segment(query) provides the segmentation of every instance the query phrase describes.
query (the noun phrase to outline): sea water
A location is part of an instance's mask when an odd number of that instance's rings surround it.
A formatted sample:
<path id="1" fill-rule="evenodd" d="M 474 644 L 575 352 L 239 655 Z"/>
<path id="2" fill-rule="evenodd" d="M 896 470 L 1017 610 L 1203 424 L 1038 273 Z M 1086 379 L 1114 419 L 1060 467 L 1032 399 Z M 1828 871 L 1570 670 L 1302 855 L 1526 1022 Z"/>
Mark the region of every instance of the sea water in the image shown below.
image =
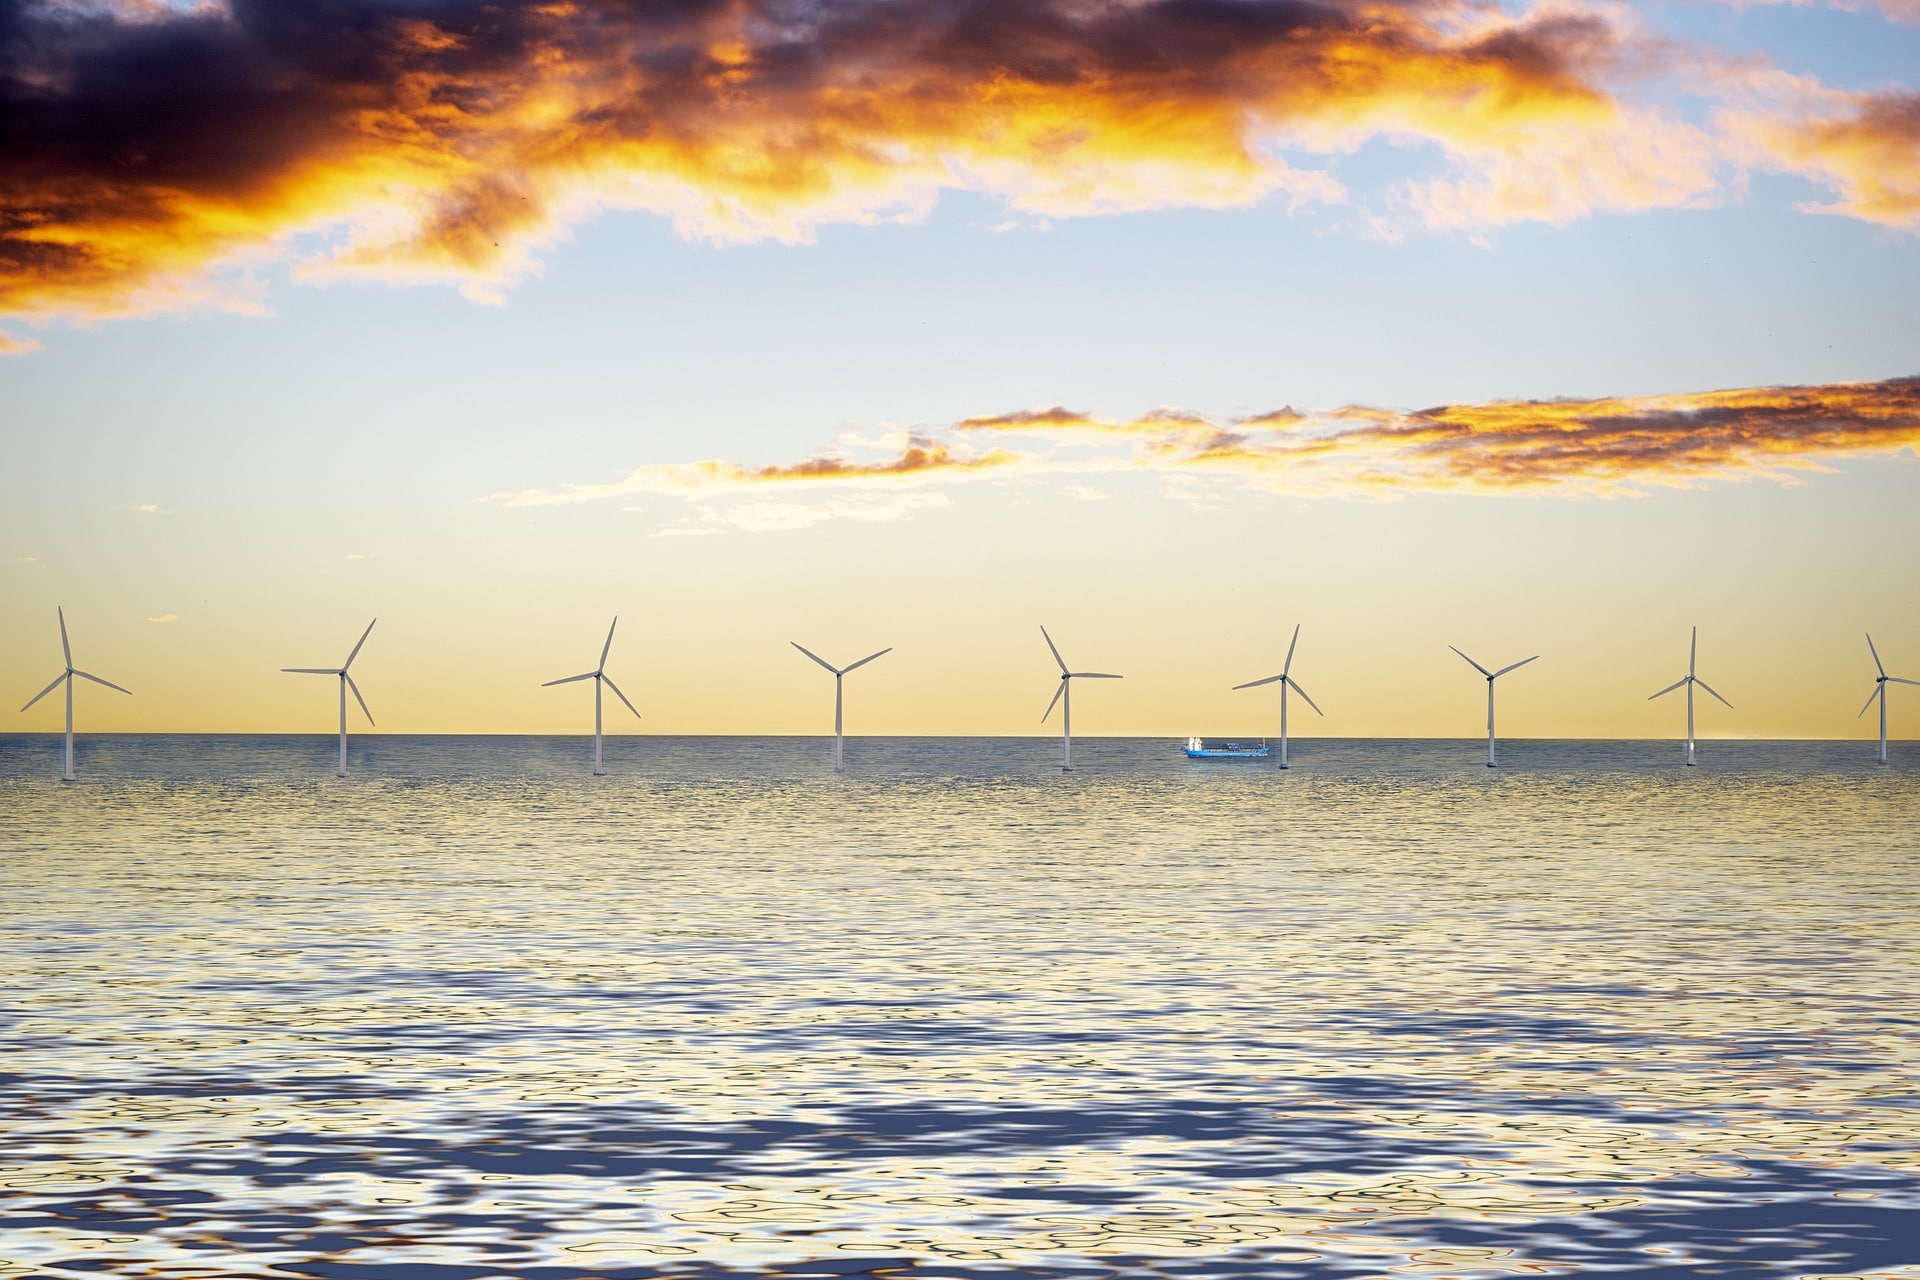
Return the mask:
<path id="1" fill-rule="evenodd" d="M 1875 765 L 1872 743 L 1705 743 L 1688 769 L 1676 743 L 1510 742 L 1496 771 L 1475 742 L 1296 742 L 1293 770 L 1258 761 L 1189 762 L 1170 740 L 1083 740 L 1063 774 L 1054 740 L 854 740 L 838 777 L 822 739 L 612 739 L 601 778 L 580 738 L 358 738 L 349 779 L 335 778 L 331 737 L 84 737 L 78 783 L 60 784 L 57 738 L 0 737 L 0 1276 L 417 1278 L 760 1277 L 1828 1276 L 1920 1273 L 1920 745 Z"/>

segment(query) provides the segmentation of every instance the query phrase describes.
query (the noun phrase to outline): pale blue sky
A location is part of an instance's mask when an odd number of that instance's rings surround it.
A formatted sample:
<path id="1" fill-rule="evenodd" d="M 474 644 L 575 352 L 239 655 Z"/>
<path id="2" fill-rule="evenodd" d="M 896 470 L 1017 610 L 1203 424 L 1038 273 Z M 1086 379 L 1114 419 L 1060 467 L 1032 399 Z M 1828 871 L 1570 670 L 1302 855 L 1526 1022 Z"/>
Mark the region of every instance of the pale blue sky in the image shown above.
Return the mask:
<path id="1" fill-rule="evenodd" d="M 1196 512 L 1153 480 L 1115 480 L 1106 502 L 1072 503 L 1045 483 L 974 488 L 889 524 L 834 521 L 790 532 L 653 539 L 689 511 L 676 497 L 524 512 L 474 502 L 487 493 L 617 479 L 635 466 L 712 458 L 786 464 L 828 447 L 849 424 L 943 427 L 962 417 L 1056 404 L 1122 417 L 1170 404 L 1225 418 L 1261 410 L 1666 393 L 1886 378 L 1920 372 L 1920 235 L 1797 208 L 1816 194 L 1804 180 L 1759 173 L 1714 208 L 1596 215 L 1562 226 L 1516 223 L 1476 236 L 1414 229 L 1395 242 L 1365 232 L 1352 208 L 1167 211 L 1023 222 L 987 196 L 948 192 L 922 223 L 824 227 L 814 244 L 691 244 L 652 214 L 610 213 L 579 226 L 495 307 L 475 304 L 448 287 L 292 283 L 283 264 L 259 267 L 265 315 L 194 312 L 35 329 L 44 350 L 0 361 L 6 456 L 0 484 L 0 670 L 13 685 L 35 684 L 53 603 L 82 601 L 121 653 L 162 643 L 143 619 L 170 613 L 227 627 L 219 652 L 271 667 L 325 659 L 373 613 L 421 606 L 414 651 L 428 659 L 432 629 L 513 615 L 498 644 L 538 648 L 619 608 L 666 608 L 728 628 L 763 615 L 774 640 L 823 599 L 876 619 L 906 608 L 930 637 L 947 611 L 1002 615 L 1022 661 L 1055 544 L 1095 550 L 1103 566 L 1062 586 L 1061 609 L 1122 626 L 1128 594 L 1155 583 L 1195 613 L 1244 607 L 1259 630 L 1295 618 L 1280 565 L 1301 564 L 1323 619 L 1352 591 L 1353 636 L 1403 625 L 1428 655 L 1451 616 L 1398 607 L 1545 613 L 1572 636 L 1584 601 L 1675 631 L 1697 610 L 1749 616 L 1749 641 L 1815 598 L 1834 611 L 1832 653 L 1851 652 L 1860 626 L 1889 615 L 1920 653 L 1914 582 L 1913 458 L 1862 460 L 1793 490 L 1766 481 L 1626 500 L 1426 496 L 1388 505 L 1227 493 L 1225 515 Z M 1912 87 L 1920 30 L 1830 9 L 1689 5 L 1646 10 L 1659 28 L 1846 87 Z M 1350 157 L 1315 158 L 1367 204 L 1431 159 L 1375 140 Z M 395 717 L 400 727 L 469 727 L 451 693 Z M 268 682 L 257 695 L 274 725 L 299 724 L 312 698 Z M 972 719 L 940 709 L 927 727 L 1027 728 L 1023 710 Z M 1511 591 L 1474 572 L 1474 558 L 1519 550 Z M 1767 725 L 1842 732 L 1845 716 L 1806 718 L 1785 701 Z M 1625 730 L 1575 698 L 1562 728 Z M 1237 543 L 1200 572 L 1181 564 L 1221 531 Z M 731 708 L 729 727 L 792 727 L 776 697 L 763 720 Z M 514 703 L 504 727 L 542 723 L 548 704 Z M 1147 702 L 1124 727 L 1170 728 L 1160 702 Z M 824 559 L 863 564 L 844 579 L 808 577 Z M 1394 731 L 1386 701 L 1352 730 Z M 720 674 L 693 662 L 684 678 L 719 688 Z M 1447 723 L 1421 711 L 1407 731 Z"/>

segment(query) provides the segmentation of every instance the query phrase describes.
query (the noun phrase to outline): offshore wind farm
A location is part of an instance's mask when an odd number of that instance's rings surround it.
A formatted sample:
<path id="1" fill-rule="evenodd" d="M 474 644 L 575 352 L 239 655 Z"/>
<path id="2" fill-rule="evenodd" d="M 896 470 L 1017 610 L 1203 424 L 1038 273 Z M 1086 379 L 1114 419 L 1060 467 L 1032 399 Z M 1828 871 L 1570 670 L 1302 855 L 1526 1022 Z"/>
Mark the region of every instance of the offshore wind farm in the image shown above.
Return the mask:
<path id="1" fill-rule="evenodd" d="M 637 721 L 643 717 L 605 671 L 618 623 L 617 615 L 610 625 L 595 669 L 542 683 L 543 689 L 591 680 L 595 687 L 592 774 L 605 775 L 603 690 L 611 690 Z M 1124 677 L 1110 673 L 1072 671 L 1043 625 L 1041 636 L 1059 672 L 1054 694 L 1040 720 L 1044 725 L 1057 707 L 1061 710 L 1061 770 L 1072 772 L 1071 682 L 1075 679 L 1117 680 Z M 371 725 L 373 717 L 349 671 L 378 621 L 377 617 L 362 633 L 340 668 L 281 668 L 284 673 L 334 675 L 339 683 L 338 775 L 345 778 L 348 768 L 347 695 L 350 690 Z M 67 718 L 61 779 L 74 782 L 74 733 L 72 715 L 72 680 L 82 678 L 126 694 L 123 688 L 73 668 L 63 609 L 56 611 L 67 670 L 20 708 L 23 714 L 63 683 L 67 689 Z M 1289 769 L 1287 691 L 1298 693 L 1318 715 L 1325 715 L 1290 675 L 1301 624 L 1294 625 L 1280 674 L 1233 686 L 1233 691 L 1280 685 L 1280 712 L 1277 767 Z M 894 651 L 892 646 L 869 654 L 842 669 L 794 641 L 789 646 L 834 676 L 833 771 L 845 769 L 844 676 Z M 1690 634 L 1688 674 L 1648 698 L 1649 702 L 1683 688 L 1686 692 L 1685 766 L 1697 764 L 1693 689 L 1696 685 L 1732 710 L 1731 704 L 1697 676 L 1698 628 Z M 1484 678 L 1486 685 L 1486 767 L 1498 767 L 1494 688 L 1498 679 L 1539 659 L 1538 654 L 1489 670 L 1459 648 L 1447 646 Z M 1869 633 L 1865 638 L 1876 673 L 1874 690 L 1858 715 L 1880 704 L 1878 763 L 1888 764 L 1886 686 L 1920 682 L 1888 675 Z M 1186 752 L 1192 758 L 1230 756 L 1265 757 L 1266 751 L 1204 751 L 1192 746 Z"/>
<path id="2" fill-rule="evenodd" d="M 8 1280 L 1469 1280 L 1897 1280 L 1920 1266 L 1920 703 L 1920 41 L 1920 0 L 1315 0 L 704 0 L 503 5 L 485 0 L 0 0 L 0 686 L 17 694 L 0 729 L 0 1276 Z"/>

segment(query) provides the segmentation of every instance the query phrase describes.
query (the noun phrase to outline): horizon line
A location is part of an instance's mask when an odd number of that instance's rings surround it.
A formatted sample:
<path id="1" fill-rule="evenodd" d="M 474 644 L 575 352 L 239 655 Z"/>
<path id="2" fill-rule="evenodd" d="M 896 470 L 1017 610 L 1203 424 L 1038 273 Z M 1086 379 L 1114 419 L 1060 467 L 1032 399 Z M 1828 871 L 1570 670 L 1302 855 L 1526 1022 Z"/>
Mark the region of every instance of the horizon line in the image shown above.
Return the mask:
<path id="1" fill-rule="evenodd" d="M 331 741 L 338 736 L 336 731 L 188 730 L 110 730 L 106 731 L 76 731 L 75 738 L 136 737 L 309 737 Z M 594 738 L 593 732 L 431 731 L 381 731 L 372 729 L 354 732 L 351 738 Z M 923 738 L 958 740 L 1025 740 L 1057 742 L 1058 733 L 874 733 L 844 736 L 849 740 L 901 740 Z M 832 740 L 832 732 L 809 734 L 737 732 L 635 733 L 605 733 L 606 738 Z M 1485 742 L 1484 734 L 1460 737 L 1386 734 L 1368 735 L 1306 735 L 1289 733 L 1289 742 Z M 1831 743 L 1879 742 L 1877 733 L 1859 737 L 1803 737 L 1757 734 L 1727 734 L 1696 738 L 1696 742 L 1778 742 Z M 1597 735 L 1500 735 L 1499 742 L 1686 742 L 1685 734 L 1673 737 L 1612 737 Z M 1186 739 L 1194 734 L 1169 733 L 1075 734 L 1074 741 L 1110 740 Z M 0 738 L 64 738 L 64 730 L 24 730 L 0 732 Z M 1277 742 L 1277 735 L 1202 734 L 1206 737 L 1260 737 Z M 1920 737 L 1901 738 L 1889 736 L 1887 742 L 1920 743 Z"/>

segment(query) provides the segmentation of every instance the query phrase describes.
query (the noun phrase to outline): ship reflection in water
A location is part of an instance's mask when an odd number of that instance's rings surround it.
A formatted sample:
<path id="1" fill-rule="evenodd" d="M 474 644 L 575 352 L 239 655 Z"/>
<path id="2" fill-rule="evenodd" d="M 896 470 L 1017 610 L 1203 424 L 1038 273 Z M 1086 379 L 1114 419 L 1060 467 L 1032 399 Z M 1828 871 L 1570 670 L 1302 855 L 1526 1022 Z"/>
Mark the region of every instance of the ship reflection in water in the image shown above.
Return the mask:
<path id="1" fill-rule="evenodd" d="M 1193 767 L 1165 742 L 1085 740 L 1068 775 L 1050 739 L 852 741 L 841 778 L 820 740 L 610 741 L 606 778 L 592 778 L 580 739 L 361 738 L 349 780 L 330 776 L 330 738 L 85 738 L 81 782 L 62 787 L 49 738 L 0 737 L 0 981 L 7 995 L 7 1107 L 0 1114 L 0 1275 L 484 1280 L 489 1277 L 1254 1277 L 1411 1275 L 1839 1276 L 1891 1270 L 1920 1258 L 1920 1103 L 1911 1033 L 1920 1014 L 1916 766 L 1877 767 L 1862 744 L 1709 744 L 1686 770 L 1670 744 L 1512 743 L 1494 772 L 1471 743 L 1295 743 L 1293 766 Z"/>

